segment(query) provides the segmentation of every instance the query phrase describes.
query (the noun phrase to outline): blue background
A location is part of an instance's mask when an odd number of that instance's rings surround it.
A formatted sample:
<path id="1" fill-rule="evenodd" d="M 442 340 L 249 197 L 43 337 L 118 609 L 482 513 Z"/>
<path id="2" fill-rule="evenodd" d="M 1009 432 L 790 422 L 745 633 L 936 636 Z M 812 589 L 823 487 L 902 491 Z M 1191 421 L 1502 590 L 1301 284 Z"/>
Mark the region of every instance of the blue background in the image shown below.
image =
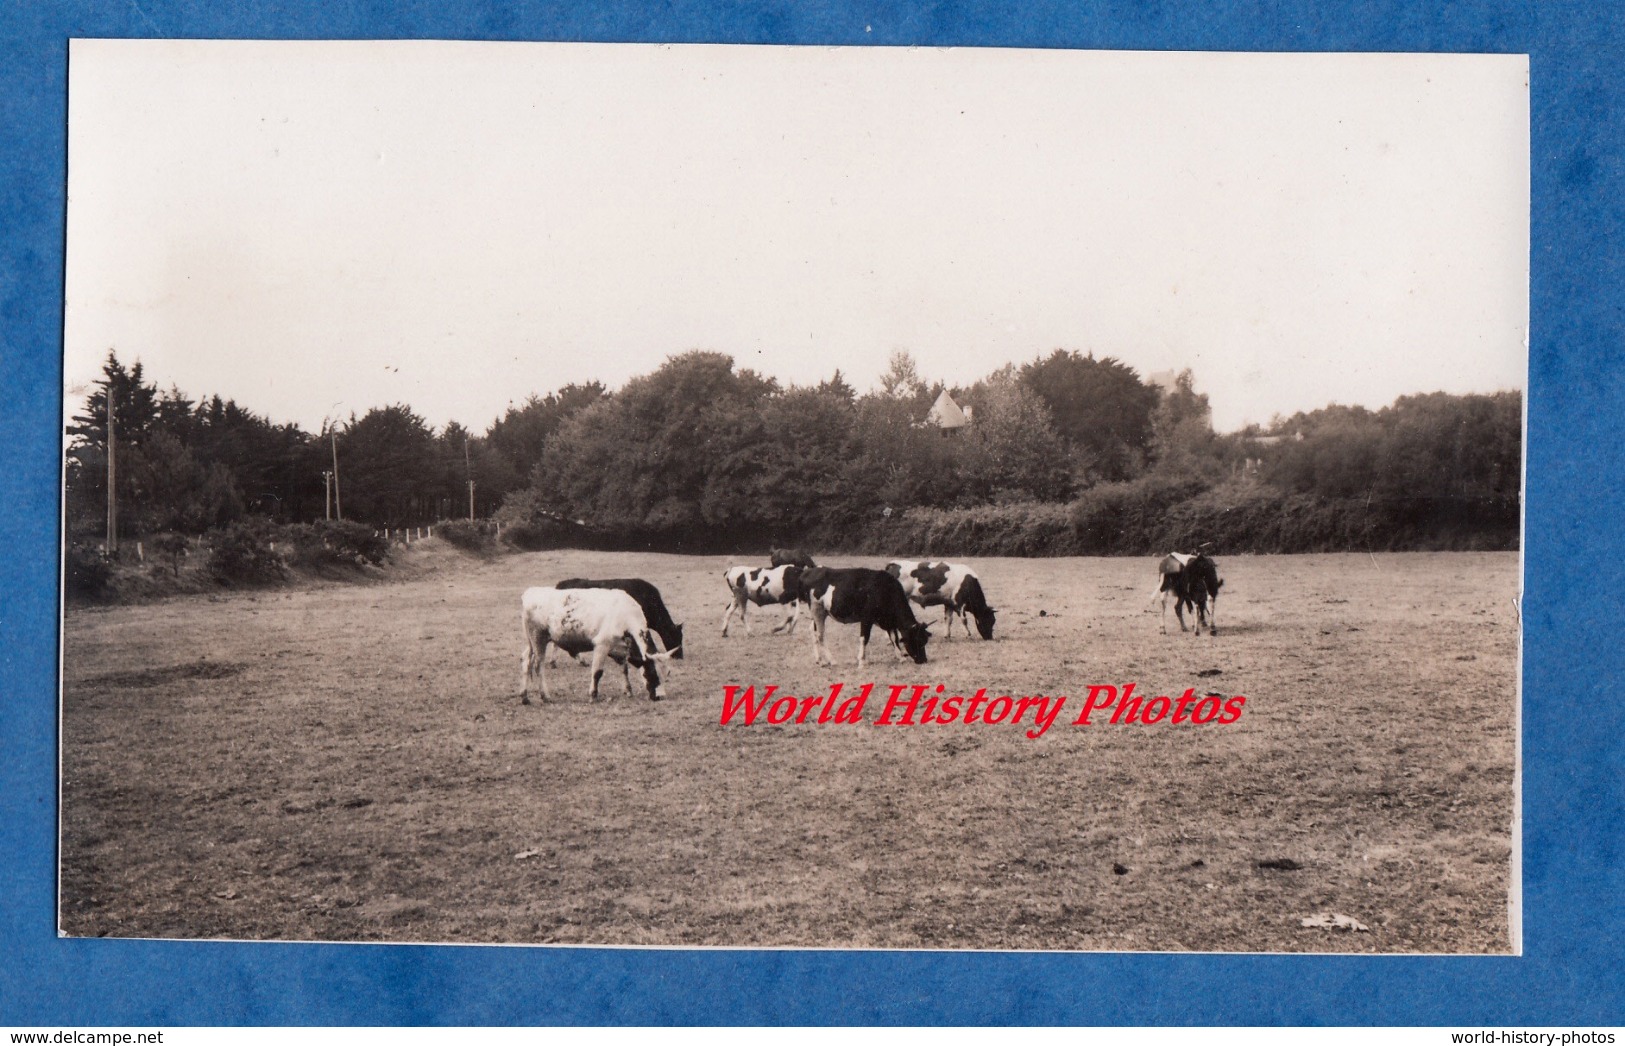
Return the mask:
<path id="1" fill-rule="evenodd" d="M 1623 7 L 1610 1 L 1513 4 L 1336 0 L 881 4 L 730 2 L 570 4 L 359 0 L 312 5 L 153 0 L 103 3 L 14 0 L 0 7 L 0 533 L 7 541 L 0 571 L 0 1025 L 727 1023 L 1347 1024 L 1564 1025 L 1624 1024 L 1620 941 L 1625 940 L 1621 666 L 1617 603 L 1622 420 L 1622 257 Z M 67 42 L 70 37 L 417 38 L 1323 51 L 1479 51 L 1532 55 L 1532 333 L 1529 395 L 1523 740 L 1525 956 L 1515 959 L 677 951 L 193 943 L 63 940 L 55 938 L 57 561 Z"/>

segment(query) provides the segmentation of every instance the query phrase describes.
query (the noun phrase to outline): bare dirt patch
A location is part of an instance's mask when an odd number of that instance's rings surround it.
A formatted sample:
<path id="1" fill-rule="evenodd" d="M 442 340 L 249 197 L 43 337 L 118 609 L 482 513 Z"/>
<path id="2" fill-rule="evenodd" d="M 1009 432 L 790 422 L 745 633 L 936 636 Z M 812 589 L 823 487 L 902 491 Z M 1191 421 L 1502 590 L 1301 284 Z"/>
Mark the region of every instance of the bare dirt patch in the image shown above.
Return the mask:
<path id="1" fill-rule="evenodd" d="M 752 635 L 718 636 L 725 601 L 723 558 L 566 552 L 483 559 L 449 556 L 398 584 L 259 591 L 68 613 L 64 652 L 62 927 L 68 934 L 208 938 L 884 947 L 1506 952 L 1514 741 L 1517 557 L 1503 552 L 1225 558 L 1218 636 L 1162 635 L 1149 601 L 1155 563 L 1130 559 L 975 560 L 999 617 L 996 640 L 943 640 L 935 612 L 929 665 L 898 664 L 882 641 L 858 671 L 856 628 L 833 626 L 834 669 L 815 669 L 806 622 L 792 636 L 769 634 L 778 614 L 752 609 Z M 671 665 L 668 702 L 624 698 L 615 675 L 603 685 L 618 700 L 589 705 L 587 671 L 565 662 L 552 674 L 556 703 L 520 706 L 519 591 L 570 576 L 642 576 L 658 584 L 687 633 L 687 660 Z M 775 684 L 796 695 L 826 692 L 833 681 L 945 685 L 950 693 L 1069 694 L 1061 720 L 1036 741 L 1013 725 L 877 727 L 878 694 L 863 725 L 719 726 L 723 684 Z M 1070 726 L 1087 684 L 1136 681 L 1143 694 L 1247 694 L 1244 717 L 1228 726 Z M 1359 921 L 1361 933 L 1302 923 L 1331 912 Z"/>

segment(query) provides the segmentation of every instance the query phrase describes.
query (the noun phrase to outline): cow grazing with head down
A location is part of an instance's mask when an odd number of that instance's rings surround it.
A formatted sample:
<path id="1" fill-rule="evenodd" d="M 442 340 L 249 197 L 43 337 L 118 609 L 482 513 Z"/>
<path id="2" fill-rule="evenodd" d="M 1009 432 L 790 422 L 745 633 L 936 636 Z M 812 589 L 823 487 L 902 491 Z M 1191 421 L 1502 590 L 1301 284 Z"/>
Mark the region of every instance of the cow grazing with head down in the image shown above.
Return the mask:
<path id="1" fill-rule="evenodd" d="M 770 563 L 772 567 L 787 566 L 797 566 L 807 570 L 813 568 L 816 564 L 810 555 L 802 549 L 789 549 L 775 548 L 770 551 Z"/>
<path id="2" fill-rule="evenodd" d="M 533 681 L 540 679 L 543 700 L 552 700 L 546 682 L 545 657 L 551 644 L 571 655 L 593 650 L 591 698 L 596 703 L 605 660 L 613 657 L 621 663 L 627 695 L 631 697 L 630 667 L 641 668 L 650 699 L 659 700 L 665 696 L 658 663 L 673 655 L 658 650 L 638 603 L 626 592 L 610 589 L 563 590 L 547 587 L 527 588 L 522 597 L 522 624 L 526 645 L 523 658 L 522 703 L 529 704 Z"/>
<path id="3" fill-rule="evenodd" d="M 794 611 L 786 620 L 772 630 L 776 633 L 787 629 L 792 632 L 799 621 L 802 604 L 805 600 L 802 583 L 805 569 L 794 564 L 768 568 L 732 567 L 725 572 L 725 579 L 730 591 L 730 599 L 722 624 L 722 636 L 727 637 L 733 615 L 736 611 L 744 622 L 747 636 L 751 634 L 745 608 L 751 603 L 764 606 L 792 605 Z"/>
<path id="4" fill-rule="evenodd" d="M 891 561 L 886 568 L 887 573 L 898 578 L 907 596 L 922 607 L 943 605 L 947 624 L 946 638 L 951 639 L 952 623 L 956 614 L 968 638 L 970 634 L 967 613 L 975 618 L 979 634 L 986 640 L 992 640 L 996 613 L 988 603 L 977 575 L 964 565 L 927 561 Z"/>
<path id="5" fill-rule="evenodd" d="M 1189 606 L 1193 612 L 1194 634 L 1199 636 L 1205 624 L 1210 635 L 1216 635 L 1216 600 L 1223 583 L 1213 559 L 1201 551 L 1191 554 L 1171 553 L 1159 563 L 1159 588 L 1153 598 L 1160 596 L 1162 601 L 1162 632 L 1166 634 L 1166 612 L 1170 596 L 1173 597 L 1176 614 L 1182 633 L 1185 629 L 1184 609 Z"/>
<path id="6" fill-rule="evenodd" d="M 806 572 L 802 580 L 812 609 L 815 646 L 815 664 L 833 664 L 825 645 L 825 631 L 828 617 L 847 624 L 856 623 L 860 625 L 859 667 L 863 665 L 872 629 L 877 625 L 887 632 L 897 650 L 917 663 L 926 663 L 926 644 L 929 638 L 928 627 L 917 621 L 899 580 L 885 571 L 863 568 L 836 568 L 819 567 Z"/>
<path id="7" fill-rule="evenodd" d="M 577 589 L 613 589 L 623 591 L 632 596 L 642 610 L 648 626 L 658 635 L 665 650 L 669 652 L 674 660 L 683 660 L 683 625 L 674 622 L 657 587 L 643 579 L 613 579 L 593 580 L 574 578 L 559 582 L 555 587 L 562 590 Z"/>

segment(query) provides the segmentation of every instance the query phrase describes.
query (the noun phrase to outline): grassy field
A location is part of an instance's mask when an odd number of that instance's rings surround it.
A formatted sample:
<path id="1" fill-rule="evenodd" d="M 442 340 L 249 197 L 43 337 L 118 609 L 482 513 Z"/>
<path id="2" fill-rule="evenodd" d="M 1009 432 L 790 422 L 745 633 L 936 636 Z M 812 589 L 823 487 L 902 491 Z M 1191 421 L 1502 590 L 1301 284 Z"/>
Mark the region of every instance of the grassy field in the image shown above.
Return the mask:
<path id="1" fill-rule="evenodd" d="M 752 612 L 753 636 L 720 637 L 726 558 L 567 552 L 476 558 L 428 541 L 413 548 L 396 581 L 182 597 L 147 605 L 70 610 L 64 640 L 61 928 L 68 934 L 206 938 L 948 948 L 1507 952 L 1518 636 L 1515 553 L 1223 557 L 1218 637 L 1159 634 L 1152 559 L 975 560 L 999 619 L 995 641 L 941 639 L 940 612 L 921 612 L 935 633 L 927 666 L 897 663 L 883 640 L 858 671 L 855 627 L 831 625 L 836 668 L 815 669 L 807 623 L 790 636 L 769 634 L 775 611 Z M 686 660 L 670 666 L 666 703 L 624 698 L 618 673 L 605 679 L 606 703 L 587 703 L 588 670 L 566 662 L 551 674 L 555 703 L 520 706 L 519 593 L 572 575 L 647 577 L 687 628 Z M 796 696 L 827 691 L 832 681 L 945 685 L 953 693 L 1069 695 L 1057 725 L 1034 741 L 1021 726 L 718 725 L 725 683 L 775 684 Z M 1135 681 L 1141 694 L 1246 694 L 1245 714 L 1232 725 L 1071 726 L 1088 684 Z M 1359 919 L 1365 933 L 1303 927 L 1300 920 L 1328 912 Z"/>

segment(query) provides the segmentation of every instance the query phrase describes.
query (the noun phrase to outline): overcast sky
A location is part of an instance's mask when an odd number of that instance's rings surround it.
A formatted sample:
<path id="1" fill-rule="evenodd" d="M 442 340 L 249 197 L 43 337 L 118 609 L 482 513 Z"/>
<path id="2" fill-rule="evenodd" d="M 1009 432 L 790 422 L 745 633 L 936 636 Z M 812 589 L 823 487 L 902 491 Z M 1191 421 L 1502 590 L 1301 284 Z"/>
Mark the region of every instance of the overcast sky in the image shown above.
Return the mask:
<path id="1" fill-rule="evenodd" d="M 839 368 L 860 391 L 873 387 L 894 349 L 913 351 L 925 376 L 957 385 L 1063 347 L 1117 357 L 1142 373 L 1190 367 L 1221 431 L 1334 402 L 1379 407 L 1406 393 L 1525 387 L 1529 183 L 1527 62 L 1522 56 L 1194 54 L 943 49 L 437 43 L 75 41 L 71 47 L 65 384 L 71 413 L 110 349 L 193 396 L 218 393 L 271 418 L 308 427 L 387 403 L 407 402 L 437 428 L 454 419 L 478 431 L 528 395 L 595 378 L 613 387 L 688 348 L 715 349 L 786 383 L 815 383 Z"/>

